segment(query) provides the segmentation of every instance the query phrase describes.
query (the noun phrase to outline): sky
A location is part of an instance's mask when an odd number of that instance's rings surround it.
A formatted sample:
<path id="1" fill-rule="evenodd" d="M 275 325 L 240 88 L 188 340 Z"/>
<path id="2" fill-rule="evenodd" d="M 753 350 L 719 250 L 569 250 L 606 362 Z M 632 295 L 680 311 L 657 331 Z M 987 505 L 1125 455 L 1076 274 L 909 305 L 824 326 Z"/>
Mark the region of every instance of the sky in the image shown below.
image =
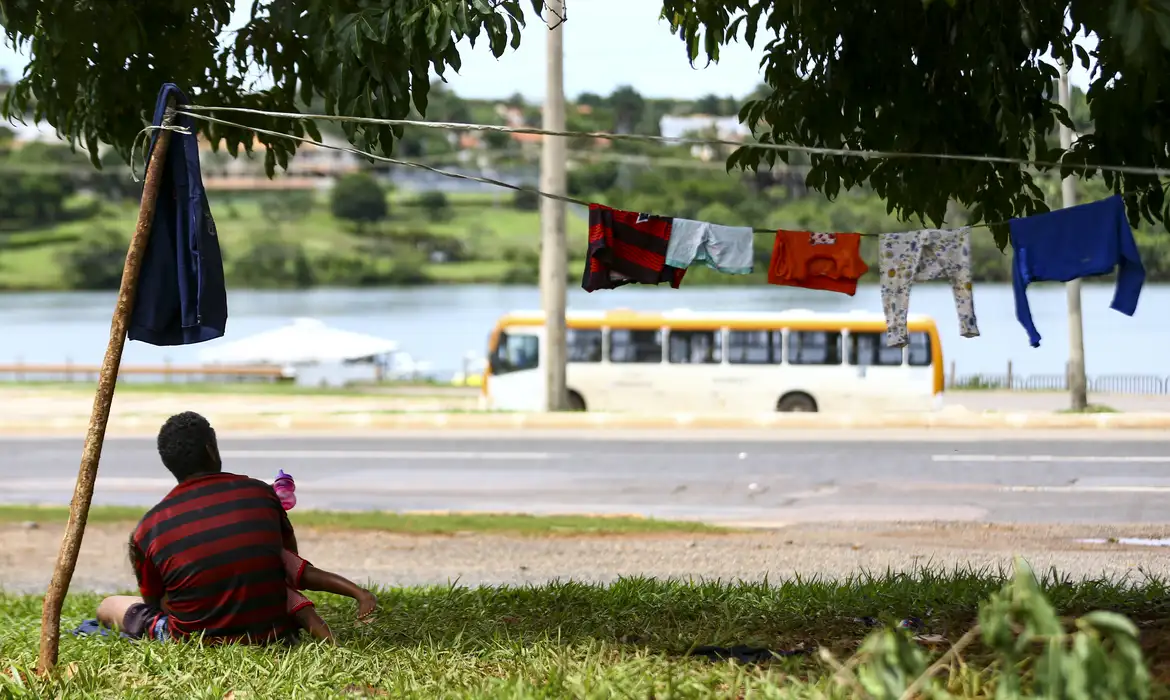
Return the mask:
<path id="1" fill-rule="evenodd" d="M 659 20 L 659 0 L 569 0 L 564 35 L 564 92 L 570 99 L 585 91 L 605 95 L 623 85 L 630 85 L 646 97 L 694 99 L 710 94 L 744 97 L 763 81 L 759 66 L 763 36 L 754 51 L 739 42 L 723 49 L 719 64 L 689 66 L 684 43 L 671 33 L 667 22 Z M 504 98 L 518 92 L 530 100 L 543 100 L 546 30 L 539 18 L 531 16 L 519 50 L 508 49 L 500 60 L 493 57 L 485 44 L 461 50 L 464 65 L 460 74 L 448 73 L 449 87 L 465 98 Z M 0 66 L 15 78 L 22 70 L 28 59 L 6 46 L 0 46 Z M 251 4 L 250 0 L 238 2 L 232 25 L 244 23 Z M 1089 79 L 1084 69 L 1076 67 L 1069 76 L 1072 83 L 1085 88 Z M 1090 40 L 1084 44 L 1090 49 L 1097 42 Z"/>

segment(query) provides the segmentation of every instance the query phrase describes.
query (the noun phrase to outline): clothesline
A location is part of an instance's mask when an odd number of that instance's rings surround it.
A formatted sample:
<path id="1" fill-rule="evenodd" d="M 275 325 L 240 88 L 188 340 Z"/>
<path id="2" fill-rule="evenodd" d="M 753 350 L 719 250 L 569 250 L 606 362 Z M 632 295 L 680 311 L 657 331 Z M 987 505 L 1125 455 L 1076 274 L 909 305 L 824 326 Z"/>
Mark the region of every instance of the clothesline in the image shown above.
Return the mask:
<path id="1" fill-rule="evenodd" d="M 304 121 L 328 121 L 391 126 L 410 126 L 445 130 L 482 131 L 594 139 L 643 141 L 684 145 L 728 146 L 810 154 L 875 159 L 889 159 L 904 158 L 954 160 L 960 161 L 1084 170 L 1097 170 L 1163 178 L 1170 177 L 1169 169 L 1107 164 L 1066 163 L 996 156 L 895 151 L 842 149 L 759 142 L 751 143 L 721 139 L 675 137 L 641 134 L 623 134 L 608 132 L 587 132 L 481 124 L 380 118 L 270 111 L 246 108 L 197 105 L 183 105 L 179 113 L 196 116 L 190 112 L 233 112 Z"/>
<path id="2" fill-rule="evenodd" d="M 420 168 L 450 177 L 484 183 L 586 206 L 589 210 L 589 242 L 581 286 L 587 291 L 611 289 L 631 283 L 680 285 L 688 269 L 698 263 L 726 274 L 751 274 L 755 261 L 753 233 L 775 234 L 768 270 L 768 283 L 854 295 L 858 281 L 870 268 L 860 256 L 860 236 L 881 236 L 878 261 L 889 348 L 908 344 L 907 323 L 911 286 L 916 282 L 943 278 L 951 281 L 961 336 L 979 336 L 973 303 L 969 237 L 972 226 L 891 233 L 825 233 L 723 226 L 714 223 L 618 210 L 570 197 L 534 190 L 493 179 L 467 175 L 280 132 L 248 126 L 180 109 L 177 114 L 405 166 Z M 1125 212 L 1122 194 L 1104 200 L 1010 222 L 1013 245 L 1013 285 L 1017 317 L 1028 333 L 1030 345 L 1038 347 L 1041 339 L 1032 319 L 1025 288 L 1032 282 L 1066 280 L 1118 271 L 1118 285 L 1112 308 L 1132 317 L 1146 275 Z"/>
<path id="3" fill-rule="evenodd" d="M 349 153 L 377 161 L 424 170 L 447 177 L 476 182 L 527 193 L 588 208 L 591 202 L 569 196 L 552 193 L 535 188 L 517 185 L 493 178 L 454 172 L 416 162 L 384 156 L 350 146 L 341 146 L 329 144 L 309 138 L 246 125 L 178 108 L 177 113 L 199 120 L 242 129 L 312 145 L 315 147 Z M 1008 220 L 996 222 L 973 224 L 966 228 L 987 228 L 1006 225 Z M 778 229 L 774 227 L 752 227 L 755 233 L 775 234 Z M 857 234 L 864 237 L 880 237 L 883 233 L 863 232 Z M 240 109 L 232 108 L 238 111 L 254 111 Z M 1134 193 L 1125 193 L 1126 197 Z"/>
<path id="4" fill-rule="evenodd" d="M 590 202 L 567 196 L 544 192 L 540 190 L 516 185 L 492 178 L 471 175 L 449 171 L 419 163 L 385 156 L 355 148 L 328 144 L 309 138 L 241 124 L 179 109 L 177 113 L 196 119 L 251 131 L 276 137 L 291 140 L 321 148 L 349 153 L 382 162 L 421 169 L 448 177 L 487 184 L 513 190 L 532 193 L 548 198 L 588 207 Z"/>

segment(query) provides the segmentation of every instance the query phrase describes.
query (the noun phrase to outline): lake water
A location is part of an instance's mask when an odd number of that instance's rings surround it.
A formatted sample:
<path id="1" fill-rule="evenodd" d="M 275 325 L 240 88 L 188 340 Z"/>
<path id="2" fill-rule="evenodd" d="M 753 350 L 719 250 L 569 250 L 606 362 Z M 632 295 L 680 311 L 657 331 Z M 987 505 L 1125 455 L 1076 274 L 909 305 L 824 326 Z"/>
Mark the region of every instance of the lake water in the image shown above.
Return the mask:
<path id="1" fill-rule="evenodd" d="M 460 370 L 466 352 L 484 353 L 488 333 L 499 315 L 512 310 L 539 309 L 540 297 L 536 287 L 447 286 L 405 289 L 278 291 L 231 291 L 228 339 L 237 339 L 286 324 L 295 317 L 314 317 L 336 327 L 397 340 L 416 360 L 430 361 L 436 373 L 444 374 Z M 1035 285 L 1028 289 L 1034 320 L 1043 337 L 1041 347 L 1033 349 L 1016 319 L 1011 285 L 977 284 L 975 302 L 981 337 L 961 339 L 949 285 L 919 284 L 913 288 L 911 312 L 932 315 L 941 328 L 945 358 L 957 363 L 958 373 L 1004 373 L 1008 359 L 1019 374 L 1061 374 L 1067 357 L 1066 295 L 1063 285 Z M 115 293 L 0 293 L 0 362 L 100 364 L 106 346 Z M 1136 314 L 1131 318 L 1109 309 L 1114 288 L 1105 284 L 1085 284 L 1082 291 L 1088 374 L 1170 374 L 1166 350 L 1170 345 L 1170 285 L 1146 285 Z M 699 310 L 777 311 L 798 308 L 820 311 L 881 310 L 880 291 L 876 286 L 859 288 L 856 297 L 773 286 L 752 287 L 626 288 L 589 294 L 578 288 L 569 289 L 569 309 L 593 310 L 623 307 L 640 310 L 692 309 Z M 199 346 L 160 348 L 128 342 L 123 361 L 125 365 L 197 364 L 200 350 L 221 343 L 223 339 Z"/>

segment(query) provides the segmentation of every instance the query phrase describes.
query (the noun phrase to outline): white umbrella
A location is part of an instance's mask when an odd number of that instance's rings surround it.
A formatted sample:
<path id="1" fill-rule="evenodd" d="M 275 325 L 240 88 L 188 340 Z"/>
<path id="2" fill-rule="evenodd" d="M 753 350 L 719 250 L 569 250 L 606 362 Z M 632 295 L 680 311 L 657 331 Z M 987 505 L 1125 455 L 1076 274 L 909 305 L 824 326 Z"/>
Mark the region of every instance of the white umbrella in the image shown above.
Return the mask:
<path id="1" fill-rule="evenodd" d="M 340 362 L 393 353 L 399 348 L 396 342 L 373 336 L 332 328 L 315 319 L 297 318 L 292 324 L 236 341 L 208 348 L 200 353 L 200 361 L 209 364 L 262 364 L 285 365 Z"/>

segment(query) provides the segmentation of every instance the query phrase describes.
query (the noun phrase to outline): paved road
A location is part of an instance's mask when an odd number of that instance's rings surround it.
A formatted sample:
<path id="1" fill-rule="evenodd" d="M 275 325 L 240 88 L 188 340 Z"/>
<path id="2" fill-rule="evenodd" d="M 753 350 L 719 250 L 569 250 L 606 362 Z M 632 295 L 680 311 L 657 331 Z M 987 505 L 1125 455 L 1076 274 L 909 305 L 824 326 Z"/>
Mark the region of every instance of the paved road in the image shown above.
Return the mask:
<path id="1" fill-rule="evenodd" d="M 1170 523 L 1166 505 L 1170 489 L 1170 437 L 1084 439 L 1071 434 L 1030 440 L 996 435 L 933 436 L 912 441 L 809 436 L 807 440 L 707 439 L 559 437 L 512 433 L 495 439 L 438 434 L 365 439 L 316 437 L 224 437 L 221 447 L 227 469 L 270 480 L 280 467 L 297 477 L 300 507 L 329 509 L 454 510 L 639 513 L 652 517 L 698 519 L 712 522 L 769 524 L 828 521 L 944 520 L 1037 523 Z M 77 439 L 17 439 L 0 441 L 0 502 L 68 504 L 81 450 Z M 94 502 L 102 504 L 150 505 L 174 483 L 158 461 L 151 439 L 107 440 Z"/>

